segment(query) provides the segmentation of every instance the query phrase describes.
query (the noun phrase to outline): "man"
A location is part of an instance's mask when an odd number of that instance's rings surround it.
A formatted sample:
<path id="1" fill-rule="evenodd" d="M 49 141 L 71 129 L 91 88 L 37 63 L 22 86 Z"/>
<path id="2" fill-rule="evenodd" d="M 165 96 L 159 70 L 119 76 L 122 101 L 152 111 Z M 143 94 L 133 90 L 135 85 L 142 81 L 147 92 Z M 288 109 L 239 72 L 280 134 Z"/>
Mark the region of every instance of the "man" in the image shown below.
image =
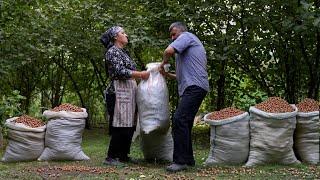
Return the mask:
<path id="1" fill-rule="evenodd" d="M 192 142 L 191 133 L 195 116 L 199 108 L 209 89 L 208 75 L 206 68 L 207 63 L 206 52 L 200 40 L 193 34 L 187 31 L 187 27 L 181 22 L 174 22 L 169 28 L 170 36 L 173 41 L 165 50 L 163 54 L 163 61 L 160 67 L 160 70 L 162 74 L 172 77 L 176 77 L 178 84 L 178 90 L 180 98 L 179 103 L 172 120 L 172 130 L 174 143 L 173 162 L 171 165 L 167 166 L 167 171 L 175 172 L 187 169 L 190 166 L 195 166 L 195 161 L 193 155 Z M 164 72 L 164 65 L 168 63 L 169 58 L 173 56 L 175 54 L 176 68 L 176 75 Z"/>

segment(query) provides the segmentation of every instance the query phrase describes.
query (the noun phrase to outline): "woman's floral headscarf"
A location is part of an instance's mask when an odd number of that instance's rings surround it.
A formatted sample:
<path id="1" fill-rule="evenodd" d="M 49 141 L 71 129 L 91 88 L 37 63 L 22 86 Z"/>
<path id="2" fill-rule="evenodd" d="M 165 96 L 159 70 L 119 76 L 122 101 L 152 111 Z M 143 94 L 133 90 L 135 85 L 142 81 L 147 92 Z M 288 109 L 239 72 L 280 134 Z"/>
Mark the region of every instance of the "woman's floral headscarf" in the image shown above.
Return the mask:
<path id="1" fill-rule="evenodd" d="M 117 34 L 118 33 L 122 30 L 122 27 L 118 26 L 114 26 L 110 28 L 104 33 L 102 35 L 100 38 L 101 43 L 105 46 L 105 48 L 109 49 L 113 44 L 114 38 Z"/>

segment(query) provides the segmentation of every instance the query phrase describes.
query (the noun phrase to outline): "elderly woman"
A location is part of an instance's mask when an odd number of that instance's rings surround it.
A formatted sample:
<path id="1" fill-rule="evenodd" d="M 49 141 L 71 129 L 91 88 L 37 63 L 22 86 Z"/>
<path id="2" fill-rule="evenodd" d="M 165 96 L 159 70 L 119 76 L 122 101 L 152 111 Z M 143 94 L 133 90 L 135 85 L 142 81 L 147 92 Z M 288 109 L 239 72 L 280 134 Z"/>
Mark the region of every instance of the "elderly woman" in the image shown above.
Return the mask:
<path id="1" fill-rule="evenodd" d="M 104 33 L 100 39 L 106 50 L 105 58 L 111 80 L 106 90 L 106 97 L 107 109 L 110 116 L 109 121 L 109 131 L 111 138 L 106 159 L 105 158 L 104 164 L 117 166 L 122 164 L 131 160 L 129 156 L 131 143 L 136 126 L 136 112 L 135 93 L 137 86 L 135 79 L 149 79 L 149 72 L 145 71 L 137 71 L 135 62 L 131 58 L 128 53 L 124 48 L 128 42 L 128 38 L 123 28 L 118 26 L 115 26 L 110 28 Z"/>

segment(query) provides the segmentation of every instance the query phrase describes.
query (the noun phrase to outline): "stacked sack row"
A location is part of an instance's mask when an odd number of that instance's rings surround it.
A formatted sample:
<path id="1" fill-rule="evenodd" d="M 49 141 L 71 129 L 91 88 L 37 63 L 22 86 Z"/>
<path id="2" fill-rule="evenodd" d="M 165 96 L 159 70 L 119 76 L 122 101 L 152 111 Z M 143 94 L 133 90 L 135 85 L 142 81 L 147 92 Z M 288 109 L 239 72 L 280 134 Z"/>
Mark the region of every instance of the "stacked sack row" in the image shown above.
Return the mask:
<path id="1" fill-rule="evenodd" d="M 207 123 L 211 125 L 211 131 L 210 142 L 211 146 L 209 155 L 205 163 L 207 165 L 212 165 L 227 164 L 231 165 L 238 164 L 244 164 L 249 167 L 252 166 L 273 163 L 288 165 L 293 164 L 299 164 L 301 160 L 304 163 L 315 164 L 319 163 L 319 139 L 320 135 L 319 128 L 320 124 L 319 119 L 319 105 L 317 101 L 308 98 L 296 105 L 291 105 L 284 100 L 278 97 L 270 97 L 265 101 L 250 108 L 249 113 L 233 108 L 227 108 L 207 114 L 204 118 Z"/>
<path id="2" fill-rule="evenodd" d="M 50 110 L 46 110 L 43 114 L 48 120 L 47 125 L 41 120 L 25 115 L 8 119 L 5 124 L 8 129 L 8 140 L 9 142 L 4 155 L 1 160 L 4 162 L 12 162 L 38 160 L 42 161 L 53 160 L 89 160 L 90 158 L 84 154 L 81 147 L 82 135 L 85 125 L 85 119 L 88 115 L 86 109 L 77 107 L 70 104 L 63 104 Z"/>

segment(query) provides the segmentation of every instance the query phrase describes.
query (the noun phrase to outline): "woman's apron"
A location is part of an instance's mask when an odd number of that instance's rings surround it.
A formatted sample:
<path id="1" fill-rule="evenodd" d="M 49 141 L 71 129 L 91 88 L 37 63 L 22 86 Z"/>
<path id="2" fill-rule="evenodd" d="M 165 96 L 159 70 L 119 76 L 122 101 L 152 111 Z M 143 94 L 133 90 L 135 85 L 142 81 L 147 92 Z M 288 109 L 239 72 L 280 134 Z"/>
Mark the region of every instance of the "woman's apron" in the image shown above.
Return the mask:
<path id="1" fill-rule="evenodd" d="M 114 112 L 112 127 L 134 127 L 136 124 L 136 102 L 135 98 L 136 96 L 137 84 L 135 80 L 131 79 L 127 80 L 114 80 L 115 96 L 116 96 Z"/>

